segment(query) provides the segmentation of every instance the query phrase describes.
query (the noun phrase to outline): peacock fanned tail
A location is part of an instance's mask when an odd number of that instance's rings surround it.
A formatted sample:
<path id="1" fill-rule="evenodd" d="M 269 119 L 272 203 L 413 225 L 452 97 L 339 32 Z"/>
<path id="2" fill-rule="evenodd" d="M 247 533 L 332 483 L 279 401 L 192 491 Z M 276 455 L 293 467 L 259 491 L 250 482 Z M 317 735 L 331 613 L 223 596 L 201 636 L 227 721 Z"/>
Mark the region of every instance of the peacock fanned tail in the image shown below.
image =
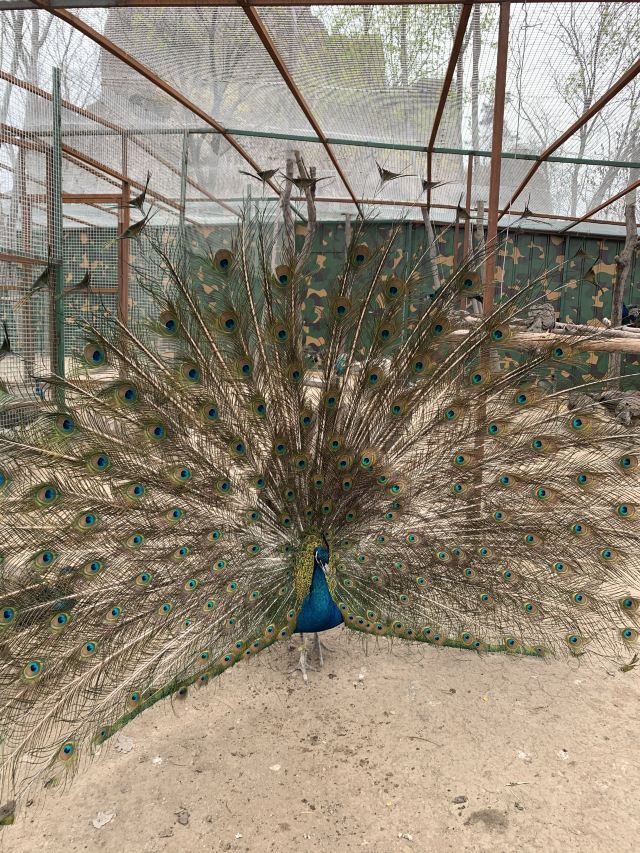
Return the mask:
<path id="1" fill-rule="evenodd" d="M 550 393 L 539 383 L 550 367 L 578 369 L 585 337 L 546 338 L 528 354 L 509 350 L 515 320 L 540 299 L 536 281 L 503 298 L 493 313 L 463 327 L 454 322 L 462 298 L 477 291 L 476 259 L 457 271 L 431 299 L 417 267 L 402 277 L 390 272 L 395 228 L 377 249 L 368 247 L 357 228 L 323 314 L 326 332 L 313 362 L 307 357 L 302 308 L 307 285 L 300 258 L 291 252 L 273 269 L 272 246 L 261 222 L 246 220 L 229 244 L 187 264 L 181 247 L 157 241 L 153 279 L 142 283 L 154 305 L 153 316 L 124 325 L 111 316 L 108 333 L 88 327 L 71 376 L 47 380 L 64 404 L 38 400 L 21 406 L 20 423 L 7 419 L 0 431 L 1 592 L 0 611 L 0 736 L 5 800 L 37 781 L 63 780 L 123 725 L 157 700 L 209 679 L 291 633 L 310 585 L 316 548 L 328 546 L 327 583 L 347 627 L 366 633 L 471 649 L 530 655 L 593 655 L 627 661 L 638 641 L 640 567 L 637 507 L 639 435 L 598 412 L 585 394 L 582 409 L 567 410 L 568 390 Z"/>

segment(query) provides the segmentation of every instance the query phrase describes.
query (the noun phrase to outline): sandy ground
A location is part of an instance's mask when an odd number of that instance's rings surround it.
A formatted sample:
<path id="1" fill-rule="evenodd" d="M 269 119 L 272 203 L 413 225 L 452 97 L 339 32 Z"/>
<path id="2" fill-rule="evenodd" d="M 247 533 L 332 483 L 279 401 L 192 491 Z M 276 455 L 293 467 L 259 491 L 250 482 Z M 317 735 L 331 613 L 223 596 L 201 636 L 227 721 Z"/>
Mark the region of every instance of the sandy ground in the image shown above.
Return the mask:
<path id="1" fill-rule="evenodd" d="M 2 839 L 14 853 L 54 851 L 160 851 L 187 853 L 202 851 L 308 851 L 361 850 L 367 853 L 465 851 L 638 851 L 640 824 L 640 751 L 638 735 L 640 672 L 623 673 L 578 665 L 473 653 L 367 642 L 339 628 L 327 636 L 334 650 L 321 672 L 311 672 L 308 685 L 286 669 L 295 662 L 296 652 L 283 643 L 222 675 L 217 684 L 193 692 L 187 700 L 161 703 L 134 721 L 74 785 L 28 808 L 16 825 L 2 830 Z M 101 811 L 111 818 L 98 829 L 92 824 Z"/>

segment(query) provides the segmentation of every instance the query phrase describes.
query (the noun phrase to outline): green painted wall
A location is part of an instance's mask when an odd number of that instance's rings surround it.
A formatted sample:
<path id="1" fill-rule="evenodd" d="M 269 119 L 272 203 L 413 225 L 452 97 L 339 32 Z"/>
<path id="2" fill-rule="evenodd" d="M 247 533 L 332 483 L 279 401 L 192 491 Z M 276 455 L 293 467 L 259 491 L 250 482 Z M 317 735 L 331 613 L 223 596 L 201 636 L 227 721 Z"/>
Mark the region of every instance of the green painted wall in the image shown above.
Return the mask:
<path id="1" fill-rule="evenodd" d="M 560 320 L 584 323 L 610 315 L 616 255 L 622 248 L 622 240 L 523 232 L 510 237 L 498 256 L 498 278 L 504 290 L 534 278 L 540 278 L 540 287 L 551 291 L 564 284 L 563 290 L 547 296 L 556 303 Z M 333 284 L 345 256 L 345 223 L 320 223 L 310 260 L 304 311 L 309 346 L 321 345 L 324 333 L 324 318 L 333 290 Z M 117 248 L 103 246 L 115 235 L 112 230 L 70 230 L 64 236 L 65 286 L 71 286 L 91 267 L 94 285 L 107 288 L 116 286 Z M 433 284 L 426 253 L 425 229 L 422 224 L 405 223 L 401 228 L 388 261 L 388 270 L 402 277 L 415 266 L 423 277 L 426 292 L 432 292 Z M 65 300 L 65 343 L 69 353 L 81 340 L 79 324 L 83 319 L 103 325 L 105 309 L 114 313 L 117 305 L 116 293 L 94 293 L 87 295 L 66 295 Z M 136 284 L 136 270 L 148 269 L 147 251 L 133 241 L 129 244 L 133 270 L 130 279 L 130 310 L 140 317 L 148 316 L 150 309 L 149 299 Z M 437 226 L 437 261 L 442 276 L 453 269 L 454 229 Z M 231 244 L 231 227 L 199 228 L 192 236 L 194 245 L 202 239 L 214 249 Z M 45 296 L 34 299 L 34 330 L 36 350 L 46 345 Z M 633 271 L 625 295 L 627 305 L 640 303 L 640 260 L 636 255 Z M 364 241 L 373 247 L 386 237 L 391 225 L 373 222 L 365 226 Z M 589 375 L 595 378 L 603 376 L 607 367 L 607 355 L 589 356 Z M 5 312 L 16 351 L 20 351 L 20 325 L 8 304 Z M 625 373 L 640 371 L 640 358 L 627 356 L 624 363 Z M 583 276 L 592 267 L 597 287 Z M 585 254 L 563 266 L 566 257 L 573 258 L 581 249 Z M 304 237 L 304 226 L 297 226 L 298 241 Z"/>

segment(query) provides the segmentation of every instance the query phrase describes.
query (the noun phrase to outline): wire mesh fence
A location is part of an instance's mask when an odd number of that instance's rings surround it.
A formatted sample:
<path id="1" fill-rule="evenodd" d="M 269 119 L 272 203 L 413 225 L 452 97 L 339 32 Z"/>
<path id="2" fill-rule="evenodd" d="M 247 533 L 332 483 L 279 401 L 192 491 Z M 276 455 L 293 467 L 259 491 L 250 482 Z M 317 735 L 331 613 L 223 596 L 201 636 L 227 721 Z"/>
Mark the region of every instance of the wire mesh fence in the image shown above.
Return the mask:
<path id="1" fill-rule="evenodd" d="M 475 3 L 460 34 L 461 4 L 364 5 L 260 8 L 263 38 L 240 7 L 212 7 L 79 9 L 63 20 L 44 11 L 17 9 L 7 0 L 0 7 L 0 303 L 12 354 L 0 361 L 0 381 L 10 385 L 51 368 L 59 347 L 69 368 L 86 323 L 102 328 L 114 318 L 143 317 L 149 306 L 137 281 L 150 257 L 145 232 L 134 239 L 116 239 L 149 214 L 148 236 L 194 228 L 210 235 L 236 221 L 243 207 L 266 212 L 277 226 L 285 166 L 295 150 L 315 172 L 318 221 L 344 226 L 361 211 L 378 223 L 404 219 L 419 224 L 428 201 L 434 223 L 451 223 L 461 206 L 474 218 L 479 203 L 487 208 L 491 174 L 491 137 L 495 92 L 498 22 L 497 4 Z M 517 197 L 513 197 L 537 158 L 634 64 L 640 17 L 639 4 L 515 3 L 511 10 L 499 205 L 512 208 L 499 222 L 500 234 L 546 231 L 561 238 L 561 229 L 637 179 L 640 162 L 638 115 L 639 78 L 634 76 L 540 166 Z M 622 221 L 623 197 L 597 214 L 602 223 Z M 300 228 L 305 220 L 305 195 L 294 186 L 291 199 Z M 603 265 L 598 278 L 606 293 L 614 274 L 610 263 Z M 60 73 L 59 135 L 56 139 L 55 68 Z M 587 317 L 593 294 L 580 301 L 580 319 Z M 269 180 L 258 180 L 255 168 L 274 170 Z M 457 43 L 461 52 L 451 68 L 452 50 Z M 79 32 L 74 20 L 96 31 Z M 439 186 L 424 188 L 427 175 Z M 398 177 L 383 179 L 381 169 Z M 55 207 L 62 200 L 60 224 Z"/>

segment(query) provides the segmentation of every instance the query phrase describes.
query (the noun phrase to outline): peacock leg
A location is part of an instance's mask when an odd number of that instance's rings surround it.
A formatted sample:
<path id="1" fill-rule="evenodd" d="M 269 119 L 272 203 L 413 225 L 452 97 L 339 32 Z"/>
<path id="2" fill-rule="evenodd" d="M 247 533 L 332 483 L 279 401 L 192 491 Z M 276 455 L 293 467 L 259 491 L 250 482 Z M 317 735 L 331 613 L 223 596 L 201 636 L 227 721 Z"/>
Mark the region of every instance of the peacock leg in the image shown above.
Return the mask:
<path id="1" fill-rule="evenodd" d="M 324 660 L 323 651 L 332 653 L 333 649 L 325 643 L 324 644 L 320 638 L 319 632 L 315 632 L 314 635 L 313 650 L 314 650 L 319 661 L 320 667 L 322 668 L 324 664 Z"/>
<path id="2" fill-rule="evenodd" d="M 315 670 L 316 668 L 310 665 L 307 660 L 308 653 L 306 646 L 306 634 L 300 633 L 302 644 L 300 648 L 300 655 L 298 663 L 296 666 L 289 670 L 289 673 L 300 671 L 302 672 L 303 682 L 308 682 L 307 670 Z"/>

